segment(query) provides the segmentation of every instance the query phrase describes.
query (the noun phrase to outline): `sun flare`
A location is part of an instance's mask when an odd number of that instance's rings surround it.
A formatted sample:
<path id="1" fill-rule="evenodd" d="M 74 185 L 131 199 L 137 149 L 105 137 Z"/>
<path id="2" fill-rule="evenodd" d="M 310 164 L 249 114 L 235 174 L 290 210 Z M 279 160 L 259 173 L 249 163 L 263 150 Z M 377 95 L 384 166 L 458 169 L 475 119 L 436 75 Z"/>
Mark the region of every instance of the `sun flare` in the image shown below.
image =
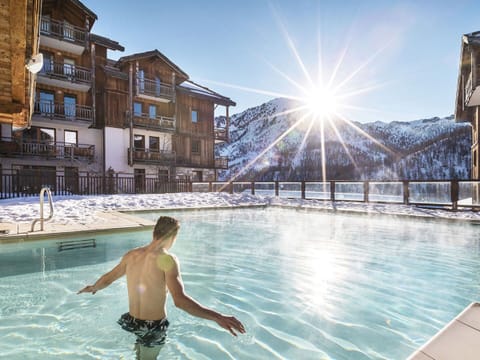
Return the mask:
<path id="1" fill-rule="evenodd" d="M 360 78 L 359 74 L 368 69 L 388 45 L 387 44 L 376 51 L 366 60 L 355 65 L 352 69 L 345 68 L 346 64 L 346 55 L 349 51 L 349 42 L 342 48 L 336 61 L 330 66 L 326 66 L 321 44 L 321 38 L 319 33 L 317 68 L 311 69 L 306 61 L 301 57 L 294 40 L 287 30 L 280 18 L 274 11 L 278 23 L 286 43 L 303 76 L 298 77 L 290 75 L 268 61 L 264 59 L 269 67 L 287 81 L 295 91 L 291 93 L 286 93 L 206 80 L 215 84 L 255 93 L 291 100 L 294 105 L 266 116 L 266 119 L 270 118 L 274 119 L 279 116 L 288 116 L 297 113 L 296 120 L 292 123 L 277 137 L 267 145 L 252 159 L 238 169 L 220 190 L 224 189 L 228 183 L 234 181 L 259 161 L 268 161 L 269 157 L 268 153 L 275 150 L 276 146 L 291 134 L 295 137 L 299 132 L 304 131 L 303 137 L 294 157 L 294 161 L 291 166 L 293 172 L 294 165 L 301 161 L 302 152 L 307 145 L 307 140 L 312 133 L 319 131 L 318 141 L 320 146 L 322 181 L 327 182 L 327 137 L 331 137 L 332 132 L 336 136 L 355 168 L 358 167 L 347 145 L 342 138 L 339 127 L 346 125 L 362 136 L 373 142 L 387 151 L 393 153 L 393 151 L 363 130 L 350 119 L 352 111 L 377 111 L 357 104 L 359 96 L 381 87 L 383 83 L 377 83 L 368 78 Z"/>
<path id="2" fill-rule="evenodd" d="M 339 104 L 338 98 L 335 93 L 331 89 L 321 86 L 315 87 L 309 92 L 304 101 L 307 109 L 314 117 L 318 119 L 323 120 L 327 118 L 332 118 L 333 114 L 334 116 L 338 110 Z"/>

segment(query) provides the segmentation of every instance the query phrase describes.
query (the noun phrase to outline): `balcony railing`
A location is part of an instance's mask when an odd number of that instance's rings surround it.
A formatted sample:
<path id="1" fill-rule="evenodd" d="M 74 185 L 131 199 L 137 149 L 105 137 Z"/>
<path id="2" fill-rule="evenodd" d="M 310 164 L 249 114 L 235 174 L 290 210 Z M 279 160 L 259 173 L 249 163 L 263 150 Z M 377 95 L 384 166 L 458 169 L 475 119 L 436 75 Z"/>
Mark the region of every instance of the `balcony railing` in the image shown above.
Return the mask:
<path id="1" fill-rule="evenodd" d="M 59 119 L 69 121 L 89 121 L 89 122 L 93 120 L 93 112 L 92 107 L 88 106 L 81 105 L 60 103 L 56 103 L 48 101 L 44 101 L 40 100 L 35 102 L 34 110 L 34 114 L 40 115 L 43 117 L 48 117 L 54 119 Z"/>
<path id="2" fill-rule="evenodd" d="M 39 74 L 41 76 L 45 76 L 52 77 L 66 81 L 71 82 L 75 82 L 87 84 L 91 84 L 92 78 L 92 73 L 90 69 L 83 67 L 75 65 L 63 63 L 46 61 L 42 69 Z"/>
<path id="3" fill-rule="evenodd" d="M 76 43 L 80 45 L 84 46 L 86 42 L 87 34 L 86 30 L 82 28 L 61 21 L 53 20 L 47 17 L 42 17 L 41 19 L 40 30 L 41 34 Z"/>
<path id="4" fill-rule="evenodd" d="M 214 131 L 214 138 L 216 142 L 224 142 L 228 141 L 228 137 L 227 130 L 226 128 L 215 128 Z"/>
<path id="5" fill-rule="evenodd" d="M 149 129 L 165 130 L 170 131 L 175 131 L 175 117 L 157 116 L 155 118 L 151 118 L 148 114 L 141 114 L 134 114 L 133 121 L 133 125 L 137 127 L 141 127 Z"/>
<path id="6" fill-rule="evenodd" d="M 95 154 L 95 146 L 90 144 L 73 144 L 64 142 L 46 141 L 26 141 L 13 138 L 7 138 L 3 137 L 0 141 L 0 155 L 16 157 L 21 156 L 35 156 L 58 159 L 76 159 L 93 161 Z"/>
<path id="7" fill-rule="evenodd" d="M 215 160 L 215 168 L 218 169 L 228 169 L 228 158 L 226 157 L 216 157 Z"/>
<path id="8" fill-rule="evenodd" d="M 187 157 L 177 156 L 175 165 L 182 167 L 198 168 L 221 169 L 228 169 L 228 157 L 218 157 L 206 159 L 201 159 L 200 156 L 192 156 L 191 158 Z"/>
<path id="9" fill-rule="evenodd" d="M 133 148 L 133 163 L 149 163 L 161 165 L 166 165 L 170 166 L 175 164 L 176 156 L 175 152 L 171 151 L 155 150 L 139 148 Z M 129 148 L 129 157 L 132 150 Z"/>
<path id="10" fill-rule="evenodd" d="M 174 91 L 172 86 L 168 84 L 160 83 L 162 82 L 149 79 L 143 79 L 139 78 L 137 81 L 137 96 L 145 95 L 146 96 L 161 99 L 172 100 L 174 95 Z"/>

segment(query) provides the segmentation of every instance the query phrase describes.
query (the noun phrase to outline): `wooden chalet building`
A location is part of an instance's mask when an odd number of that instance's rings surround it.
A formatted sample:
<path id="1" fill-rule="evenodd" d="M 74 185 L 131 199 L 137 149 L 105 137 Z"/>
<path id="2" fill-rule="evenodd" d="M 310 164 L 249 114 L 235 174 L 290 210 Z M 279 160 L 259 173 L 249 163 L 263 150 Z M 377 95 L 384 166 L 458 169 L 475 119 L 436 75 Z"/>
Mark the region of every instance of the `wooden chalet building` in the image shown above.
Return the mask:
<path id="1" fill-rule="evenodd" d="M 125 51 L 120 43 L 90 32 L 98 16 L 77 0 L 22 0 L 18 2 L 0 0 L 5 5 L 0 8 L 2 22 L 11 29 L 7 41 L 0 44 L 2 50 L 8 52 L 10 63 L 0 62 L 0 81 L 3 85 L 0 90 L 0 170 L 9 171 L 29 179 L 19 186 L 37 192 L 43 185 L 61 186 L 74 192 L 80 191 L 78 181 L 79 174 L 103 174 L 110 172 L 129 174 L 135 177 L 135 191 L 142 191 L 146 177 L 153 177 L 162 179 L 189 178 L 195 180 L 216 180 L 216 170 L 228 168 L 227 160 L 215 157 L 214 144 L 227 140 L 229 106 L 236 105 L 232 100 L 189 80 L 189 76 L 169 59 L 157 50 L 121 57 L 117 62 L 108 58 L 107 51 Z M 25 66 L 26 61 L 40 52 L 43 56 L 43 67 L 35 76 Z M 214 108 L 219 105 L 226 107 L 226 127 L 217 130 L 214 125 Z M 58 175 L 64 176 L 63 184 L 58 184 Z M 2 76 L 8 72 L 8 78 Z"/>
<path id="2" fill-rule="evenodd" d="M 471 178 L 474 180 L 480 180 L 480 134 L 479 130 L 480 122 L 480 31 L 463 35 L 461 46 L 460 63 L 458 76 L 455 109 L 455 120 L 458 122 L 469 122 L 472 126 L 472 139 L 471 156 L 472 160 L 471 169 Z"/>
<path id="3" fill-rule="evenodd" d="M 216 170 L 228 168 L 227 158 L 215 158 L 214 147 L 215 143 L 227 140 L 227 128 L 217 129 L 214 125 L 214 110 L 217 105 L 226 106 L 227 119 L 229 106 L 236 105 L 233 101 L 209 89 L 190 81 L 188 75 L 158 50 L 124 56 L 117 61 L 109 61 L 105 68 L 105 102 L 99 111 L 105 130 L 105 167 L 116 172 L 134 172 L 138 186 L 142 188 L 142 180 L 149 176 L 164 178 L 172 178 L 185 177 L 194 180 L 216 180 Z"/>

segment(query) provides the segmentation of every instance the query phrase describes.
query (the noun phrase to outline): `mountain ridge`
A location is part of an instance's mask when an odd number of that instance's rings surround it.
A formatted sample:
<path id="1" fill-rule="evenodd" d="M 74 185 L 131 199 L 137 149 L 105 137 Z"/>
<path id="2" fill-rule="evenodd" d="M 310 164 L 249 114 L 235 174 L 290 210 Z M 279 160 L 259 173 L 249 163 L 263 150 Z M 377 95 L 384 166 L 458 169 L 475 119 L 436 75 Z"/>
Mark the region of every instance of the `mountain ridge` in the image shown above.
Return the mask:
<path id="1" fill-rule="evenodd" d="M 292 110 L 298 105 L 295 101 L 278 98 L 231 116 L 230 133 L 230 143 L 217 145 L 216 154 L 229 157 L 229 170 L 219 172 L 219 179 L 226 180 L 234 178 L 238 180 L 317 180 L 323 178 L 323 165 L 326 170 L 326 178 L 332 180 L 391 180 L 468 179 L 470 175 L 470 161 L 471 129 L 468 123 L 455 123 L 452 115 L 443 118 L 435 117 L 404 122 L 396 121 L 388 123 L 380 121 L 365 123 L 336 120 L 333 126 L 327 122 L 323 125 L 324 153 L 322 157 L 322 125 L 302 118 L 303 114 Z M 225 118 L 220 116 L 216 120 L 217 126 L 225 124 Z M 261 154 L 258 160 L 252 161 Z"/>

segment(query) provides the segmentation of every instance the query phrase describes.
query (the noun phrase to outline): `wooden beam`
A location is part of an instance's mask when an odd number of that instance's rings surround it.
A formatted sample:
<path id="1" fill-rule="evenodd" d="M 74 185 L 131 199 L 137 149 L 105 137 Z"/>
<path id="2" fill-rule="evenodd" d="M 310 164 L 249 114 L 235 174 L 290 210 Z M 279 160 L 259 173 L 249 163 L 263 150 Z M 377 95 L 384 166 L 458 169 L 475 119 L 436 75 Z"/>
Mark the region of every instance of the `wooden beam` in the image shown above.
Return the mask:
<path id="1" fill-rule="evenodd" d="M 14 114 L 22 112 L 24 108 L 24 105 L 19 103 L 4 103 L 0 102 L 0 113 L 9 114 Z"/>
<path id="2" fill-rule="evenodd" d="M 25 85 L 26 87 L 25 76 L 26 69 L 25 67 L 26 53 L 27 13 L 27 0 L 10 0 L 10 35 L 11 57 L 12 87 L 12 100 L 18 103 L 25 104 Z"/>

